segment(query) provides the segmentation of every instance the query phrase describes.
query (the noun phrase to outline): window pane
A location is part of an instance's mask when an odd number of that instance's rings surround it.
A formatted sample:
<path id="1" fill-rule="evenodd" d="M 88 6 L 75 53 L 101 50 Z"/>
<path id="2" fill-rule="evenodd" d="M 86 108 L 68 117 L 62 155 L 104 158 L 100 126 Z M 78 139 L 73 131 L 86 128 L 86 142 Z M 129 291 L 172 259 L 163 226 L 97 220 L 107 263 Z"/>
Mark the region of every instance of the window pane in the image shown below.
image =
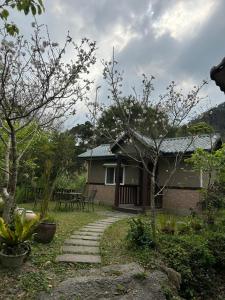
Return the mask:
<path id="1" fill-rule="evenodd" d="M 107 168 L 106 183 L 111 184 L 115 183 L 114 182 L 114 175 L 115 169 L 113 168 Z"/>

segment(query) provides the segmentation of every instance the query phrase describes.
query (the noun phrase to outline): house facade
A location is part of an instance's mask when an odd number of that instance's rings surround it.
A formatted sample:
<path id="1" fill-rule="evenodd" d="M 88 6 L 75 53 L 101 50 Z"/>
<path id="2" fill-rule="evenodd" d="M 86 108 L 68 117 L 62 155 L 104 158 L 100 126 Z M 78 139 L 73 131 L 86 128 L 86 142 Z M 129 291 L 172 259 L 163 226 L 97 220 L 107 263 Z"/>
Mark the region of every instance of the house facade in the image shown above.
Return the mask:
<path id="1" fill-rule="evenodd" d="M 132 143 L 128 141 L 125 142 L 125 138 L 122 138 L 112 145 L 108 144 L 103 144 L 80 155 L 79 158 L 85 160 L 87 164 L 87 184 L 89 190 L 96 189 L 97 191 L 96 199 L 101 203 L 109 204 L 119 209 L 140 210 L 150 208 L 151 198 L 151 181 L 150 176 L 143 164 L 139 159 L 135 159 L 135 155 L 132 149 Z M 189 137 L 165 139 L 162 144 L 157 167 L 156 178 L 155 193 L 160 192 L 155 201 L 157 209 L 161 209 L 170 212 L 180 214 L 188 214 L 191 209 L 198 210 L 201 199 L 201 195 L 200 190 L 207 185 L 207 175 L 200 171 L 193 170 L 185 161 L 197 148 L 202 148 L 208 151 L 221 147 L 221 139 L 219 134 L 213 136 L 205 135 L 196 136 L 193 140 Z M 149 138 L 137 134 L 136 138 L 146 151 L 151 151 L 152 144 Z M 182 159 L 177 163 L 178 153 L 182 153 Z M 176 167 L 173 166 L 176 159 Z"/>

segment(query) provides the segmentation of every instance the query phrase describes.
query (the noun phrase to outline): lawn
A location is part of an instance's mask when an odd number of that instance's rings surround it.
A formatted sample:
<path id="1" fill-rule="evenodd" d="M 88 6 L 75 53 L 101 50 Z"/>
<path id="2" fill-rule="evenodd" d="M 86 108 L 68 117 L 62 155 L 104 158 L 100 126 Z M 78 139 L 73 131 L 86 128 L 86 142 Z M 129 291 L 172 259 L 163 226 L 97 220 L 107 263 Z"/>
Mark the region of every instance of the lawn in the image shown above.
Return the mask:
<path id="1" fill-rule="evenodd" d="M 94 212 L 68 211 L 63 211 L 57 212 L 53 210 L 55 204 L 50 204 L 50 212 L 57 222 L 57 231 L 54 240 L 49 244 L 40 244 L 33 241 L 32 244 L 32 252 L 30 257 L 21 269 L 14 271 L 9 271 L 5 269 L 0 269 L 0 299 L 15 299 L 15 294 L 18 299 L 34 299 L 39 291 L 49 291 L 61 281 L 76 274 L 77 269 L 91 267 L 86 265 L 55 263 L 55 257 L 60 253 L 63 242 L 72 232 L 89 223 L 104 218 L 104 216 L 100 214 L 110 208 L 100 206 L 96 206 Z M 20 207 L 26 207 L 28 210 L 33 208 L 33 204 L 21 204 Z"/>

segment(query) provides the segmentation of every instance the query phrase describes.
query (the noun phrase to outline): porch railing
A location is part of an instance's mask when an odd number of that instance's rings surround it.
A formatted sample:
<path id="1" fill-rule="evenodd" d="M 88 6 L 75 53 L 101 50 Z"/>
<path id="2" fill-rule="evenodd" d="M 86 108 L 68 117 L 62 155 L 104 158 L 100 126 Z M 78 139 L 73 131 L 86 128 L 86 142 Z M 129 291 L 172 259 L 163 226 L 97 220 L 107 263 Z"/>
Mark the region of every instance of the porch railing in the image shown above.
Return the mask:
<path id="1" fill-rule="evenodd" d="M 119 188 L 119 204 L 131 204 L 138 205 L 140 200 L 139 198 L 140 192 L 140 187 L 136 185 L 120 185 Z"/>

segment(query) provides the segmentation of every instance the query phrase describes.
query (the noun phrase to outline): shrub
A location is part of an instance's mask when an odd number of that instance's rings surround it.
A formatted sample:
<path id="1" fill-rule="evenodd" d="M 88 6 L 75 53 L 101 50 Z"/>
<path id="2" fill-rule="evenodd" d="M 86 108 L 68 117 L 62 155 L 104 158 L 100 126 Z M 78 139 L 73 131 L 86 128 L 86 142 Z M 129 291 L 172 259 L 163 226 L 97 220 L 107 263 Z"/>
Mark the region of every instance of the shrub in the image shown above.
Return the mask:
<path id="1" fill-rule="evenodd" d="M 216 266 L 218 269 L 225 268 L 225 233 L 217 232 L 212 232 L 208 237 L 208 246 L 209 248 L 212 252 L 215 258 L 216 262 L 215 268 Z"/>
<path id="2" fill-rule="evenodd" d="M 176 223 L 175 218 L 169 217 L 170 218 L 166 217 L 163 217 L 160 221 L 160 230 L 164 233 L 169 234 L 173 234 L 171 235 L 175 234 L 176 228 Z"/>
<path id="3" fill-rule="evenodd" d="M 178 234 L 186 234 L 190 233 L 191 229 L 191 227 L 190 222 L 177 222 L 177 230 Z"/>
<path id="4" fill-rule="evenodd" d="M 193 230 L 193 231 L 198 232 L 203 229 L 203 223 L 200 219 L 196 217 L 192 217 L 190 220 L 190 225 Z"/>
<path id="5" fill-rule="evenodd" d="M 146 221 L 143 221 L 140 217 L 138 218 L 134 218 L 130 220 L 129 221 L 129 225 L 130 227 L 128 231 L 127 238 L 127 239 L 131 246 L 136 247 L 142 248 L 145 247 L 153 248 L 155 245 L 155 244 L 152 238 L 151 227 L 150 223 Z"/>
<path id="6" fill-rule="evenodd" d="M 209 293 L 212 284 L 213 274 L 213 267 L 215 263 L 215 259 L 213 253 L 208 247 L 206 240 L 202 237 L 193 234 L 186 236 L 173 236 L 167 237 L 165 234 L 161 239 L 160 252 L 162 253 L 169 266 L 173 268 L 181 274 L 182 278 L 182 283 L 181 287 L 182 295 L 187 299 L 193 299 L 194 294 L 197 293 L 201 294 L 204 293 Z"/>

